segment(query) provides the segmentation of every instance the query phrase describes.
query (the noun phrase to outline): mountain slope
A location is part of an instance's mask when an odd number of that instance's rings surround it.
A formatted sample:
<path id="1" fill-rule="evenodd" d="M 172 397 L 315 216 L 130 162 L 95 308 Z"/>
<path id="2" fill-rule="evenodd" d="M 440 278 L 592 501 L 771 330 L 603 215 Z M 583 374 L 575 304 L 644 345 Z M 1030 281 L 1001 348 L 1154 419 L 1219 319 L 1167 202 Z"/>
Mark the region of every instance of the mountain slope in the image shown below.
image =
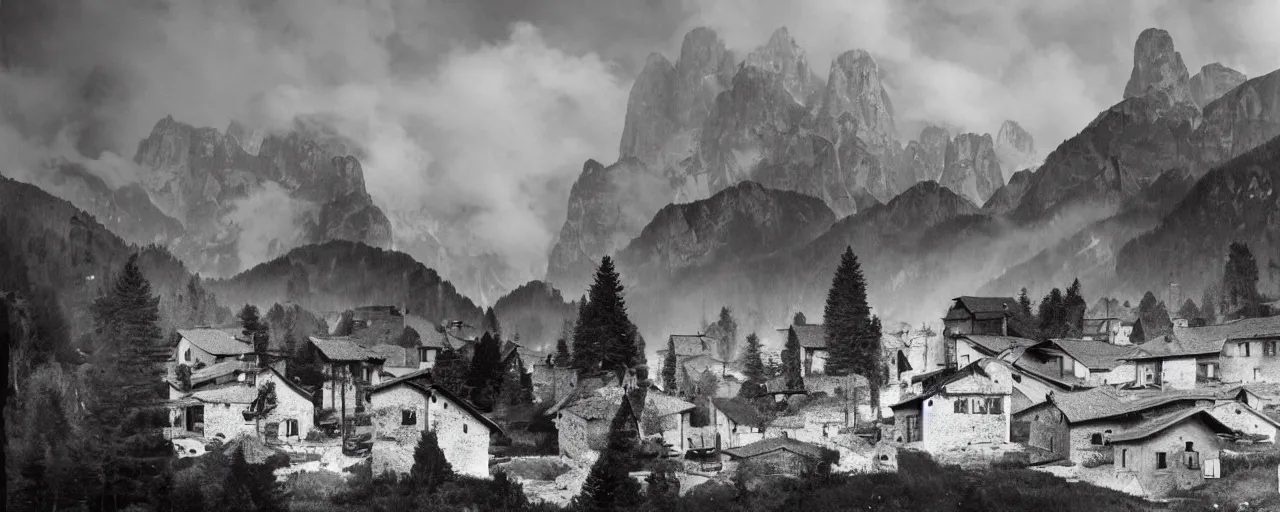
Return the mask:
<path id="1" fill-rule="evenodd" d="M 402 307 L 404 311 L 438 322 L 445 320 L 463 320 L 478 326 L 483 313 L 471 300 L 459 294 L 451 283 L 442 279 L 436 272 L 403 253 L 380 249 L 356 242 L 335 240 L 325 243 L 298 247 L 278 258 L 258 265 L 229 279 L 209 281 L 209 287 L 231 304 L 254 304 L 265 308 L 276 302 L 290 301 L 315 312 L 332 312 L 370 305 L 391 305 Z"/>
<path id="2" fill-rule="evenodd" d="M 1117 255 L 1116 272 L 1124 282 L 1135 289 L 1158 289 L 1172 274 L 1186 291 L 1198 290 L 1220 279 L 1226 250 L 1229 244 L 1236 241 L 1247 243 L 1258 262 L 1261 277 L 1260 290 L 1266 291 L 1280 284 L 1280 275 L 1268 271 L 1271 264 L 1280 265 L 1280 205 L 1280 136 L 1216 168 L 1200 179 L 1186 196 L 1161 221 L 1155 229 L 1126 243 Z"/>
<path id="3" fill-rule="evenodd" d="M 576 300 L 566 302 L 560 291 L 543 281 L 532 281 L 514 289 L 497 300 L 493 307 L 505 337 L 513 338 L 518 335 L 521 345 L 532 348 L 538 348 L 553 351 L 565 320 L 576 320 L 578 305 Z"/>

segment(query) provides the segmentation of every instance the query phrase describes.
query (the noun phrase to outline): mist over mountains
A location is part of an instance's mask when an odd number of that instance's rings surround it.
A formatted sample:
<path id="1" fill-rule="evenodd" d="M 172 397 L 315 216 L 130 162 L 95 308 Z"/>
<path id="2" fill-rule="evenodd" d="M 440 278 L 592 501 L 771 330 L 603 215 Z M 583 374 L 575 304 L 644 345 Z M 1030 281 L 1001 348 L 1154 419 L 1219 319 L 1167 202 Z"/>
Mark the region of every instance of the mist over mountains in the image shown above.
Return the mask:
<path id="1" fill-rule="evenodd" d="M 329 6 L 353 20 L 337 29 L 296 1 L 268 2 L 260 10 L 175 3 L 164 13 L 138 3 L 111 12 L 94 3 L 70 0 L 48 5 L 5 1 L 0 93 L 0 175 L 35 185 L 90 215 L 125 244 L 155 244 L 231 303 L 293 301 L 319 311 L 385 302 L 443 318 L 476 319 L 491 304 L 533 344 L 552 343 L 603 255 L 616 256 L 635 320 L 647 340 L 698 330 L 722 305 L 734 308 L 744 333 L 755 329 L 768 337 L 796 311 L 819 314 L 839 252 L 849 244 L 862 261 L 876 313 L 897 323 L 935 321 L 933 304 L 966 293 L 1011 295 L 1025 285 L 1036 297 L 1079 276 L 1089 297 L 1107 294 L 1133 297 L 1177 279 L 1189 290 L 1212 278 L 1229 238 L 1249 241 L 1259 256 L 1275 253 L 1277 232 L 1270 143 L 1280 134 L 1280 73 L 1250 68 L 1251 77 L 1209 57 L 1233 54 L 1198 30 L 1127 29 L 1107 52 L 1125 65 L 1071 63 L 1066 72 L 1043 67 L 1045 50 L 1030 38 L 1026 57 L 991 54 L 1005 69 L 975 66 L 949 75 L 938 62 L 969 62 L 925 40 L 830 38 L 819 21 L 794 22 L 790 14 L 736 24 L 717 2 L 693 8 L 707 26 L 666 25 L 670 38 L 571 52 L 557 23 L 517 24 L 444 53 L 408 21 L 430 17 L 405 5 L 362 18 L 346 5 Z M 95 49 L 44 44 L 68 33 L 87 30 L 96 15 L 99 27 L 68 46 L 105 34 L 137 33 Z M 870 3 L 857 20 L 931 20 L 931 13 Z M 1017 91 L 1074 84 L 1087 92 L 1045 94 L 1035 109 Z M 972 85 L 980 70 L 1010 86 Z M 1264 290 L 1280 285 L 1261 256 Z M 1011 107 L 992 102 L 994 91 L 1009 92 Z M 214 51 L 249 55 L 236 62 L 211 56 Z M 911 69 L 927 47 L 939 57 Z M 220 40 L 219 27 L 246 37 Z M 769 7 L 742 6 L 743 13 L 768 13 Z"/>

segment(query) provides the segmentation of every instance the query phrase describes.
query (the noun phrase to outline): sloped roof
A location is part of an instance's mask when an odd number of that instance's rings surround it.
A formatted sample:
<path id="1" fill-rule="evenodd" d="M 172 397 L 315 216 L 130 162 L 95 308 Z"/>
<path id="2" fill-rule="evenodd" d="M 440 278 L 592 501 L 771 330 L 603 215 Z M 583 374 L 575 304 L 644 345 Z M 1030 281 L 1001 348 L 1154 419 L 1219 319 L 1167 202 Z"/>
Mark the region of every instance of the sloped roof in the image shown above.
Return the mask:
<path id="1" fill-rule="evenodd" d="M 377 385 L 371 387 L 370 391 L 377 391 L 402 382 L 423 379 L 430 381 L 432 374 L 431 369 L 422 369 L 402 375 L 402 376 L 383 381 Z"/>
<path id="2" fill-rule="evenodd" d="M 210 365 L 200 369 L 192 371 L 191 376 L 191 385 L 193 386 L 238 372 L 249 372 L 256 368 L 256 363 L 244 361 L 231 360 Z"/>
<path id="3" fill-rule="evenodd" d="M 805 418 L 801 415 L 793 415 L 789 416 L 780 416 L 774 419 L 769 425 L 769 427 L 778 428 L 803 428 L 805 425 Z"/>
<path id="4" fill-rule="evenodd" d="M 943 391 L 946 385 L 959 381 L 971 375 L 979 375 L 986 376 L 985 366 L 991 364 L 1002 364 L 1011 367 L 1008 363 L 990 358 L 984 358 L 967 365 L 942 378 L 917 395 L 910 396 L 897 403 L 890 406 L 891 409 L 899 408 L 935 395 Z"/>
<path id="5" fill-rule="evenodd" d="M 1174 336 L 1190 343 L 1209 344 L 1222 341 L 1280 337 L 1280 316 L 1273 317 L 1251 318 L 1238 320 L 1227 323 L 1198 327 L 1174 327 Z"/>
<path id="6" fill-rule="evenodd" d="M 395 386 L 402 385 L 415 389 L 423 393 L 423 396 L 429 396 L 433 393 L 438 393 L 453 402 L 466 411 L 483 424 L 492 432 L 504 432 L 501 426 L 478 410 L 471 402 L 458 396 L 444 387 L 416 378 L 422 376 L 428 370 L 422 370 L 417 372 L 413 372 L 371 388 L 371 392 L 375 394 Z"/>
<path id="7" fill-rule="evenodd" d="M 331 361 L 351 361 L 384 360 L 383 356 L 378 353 L 362 347 L 346 337 L 336 337 L 326 338 L 310 337 L 310 341 L 321 353 L 327 359 Z"/>
<path id="8" fill-rule="evenodd" d="M 989 355 L 996 355 L 1008 349 L 1019 347 L 1029 347 L 1035 345 L 1036 341 L 1025 338 L 1006 336 L 966 334 L 966 335 L 959 336 L 972 342 L 974 346 Z"/>
<path id="9" fill-rule="evenodd" d="M 823 324 L 807 324 L 803 325 L 792 325 L 791 329 L 795 331 L 800 344 L 802 348 L 825 349 L 826 347 L 825 330 Z"/>
<path id="10" fill-rule="evenodd" d="M 1109 386 L 1100 386 L 1086 391 L 1055 393 L 1049 397 L 1049 401 L 1059 408 L 1071 423 L 1089 421 L 1139 412 L 1181 400 L 1214 400 L 1215 394 L 1196 390 L 1178 391 L 1165 391 L 1149 396 L 1133 395 L 1124 395 Z"/>
<path id="11" fill-rule="evenodd" d="M 380 344 L 368 348 L 369 351 L 375 353 L 379 357 L 385 360 L 385 366 L 396 367 L 407 367 L 409 358 L 407 352 L 407 348 L 396 345 L 388 344 Z"/>
<path id="12" fill-rule="evenodd" d="M 744 400 L 733 399 L 729 398 L 713 398 L 712 401 L 713 406 L 731 420 L 739 424 L 754 426 L 763 426 L 765 423 L 765 418 L 758 410 L 755 406 Z"/>
<path id="13" fill-rule="evenodd" d="M 420 315 L 410 314 L 403 314 L 405 326 L 413 328 L 420 336 L 420 347 L 437 348 L 444 348 L 444 335 L 437 330 L 438 326 Z"/>
<path id="14" fill-rule="evenodd" d="M 761 440 L 744 446 L 726 449 L 722 452 L 734 458 L 750 458 L 782 450 L 813 459 L 819 461 L 838 457 L 838 452 L 815 445 L 784 437 L 778 437 Z"/>
<path id="15" fill-rule="evenodd" d="M 1212 429 L 1220 433 L 1230 433 L 1232 430 L 1210 414 L 1208 408 L 1198 407 L 1195 408 L 1172 412 L 1145 420 L 1136 426 L 1112 435 L 1110 439 L 1111 443 L 1136 442 L 1149 437 L 1194 417 L 1200 418 Z"/>
<path id="16" fill-rule="evenodd" d="M 678 357 L 692 356 L 709 352 L 714 347 L 715 340 L 704 335 L 669 335 L 669 343 L 674 345 L 675 352 Z M 659 348 L 658 353 L 665 354 L 668 348 L 664 346 Z"/>
<path id="17" fill-rule="evenodd" d="M 1233 412 L 1237 410 L 1247 412 L 1256 416 L 1262 419 L 1269 424 L 1280 429 L 1280 422 L 1275 419 L 1252 407 L 1247 404 L 1240 402 L 1230 401 L 1232 402 L 1225 402 L 1217 405 L 1212 409 L 1223 409 L 1229 412 Z"/>
<path id="18" fill-rule="evenodd" d="M 675 397 L 659 393 L 648 393 L 646 399 L 645 408 L 646 412 L 651 411 L 655 415 L 659 417 L 682 413 L 696 408 L 695 404 L 690 403 Z"/>
<path id="19" fill-rule="evenodd" d="M 193 345 L 204 351 L 216 356 L 228 356 L 250 354 L 254 352 L 252 344 L 239 340 L 234 333 L 227 330 L 207 328 L 198 328 L 196 329 L 186 329 L 178 330 L 179 335 L 187 340 Z"/>
<path id="20" fill-rule="evenodd" d="M 1091 370 L 1111 370 L 1124 363 L 1124 358 L 1133 354 L 1137 348 L 1130 346 L 1120 346 L 1101 341 L 1097 341 L 1066 339 L 1054 339 L 1049 342 L 1059 348 L 1068 355 Z"/>
<path id="21" fill-rule="evenodd" d="M 964 296 L 953 299 L 955 303 L 944 319 L 951 320 L 962 320 L 970 317 L 957 311 L 957 308 L 966 310 L 975 318 L 983 320 L 1003 317 L 1018 306 L 1018 302 L 1010 297 L 979 297 Z"/>
<path id="22" fill-rule="evenodd" d="M 590 396 L 584 397 L 563 408 L 563 412 L 571 413 L 589 421 L 612 418 L 621 402 L 624 393 L 621 388 L 613 387 L 602 387 Z"/>

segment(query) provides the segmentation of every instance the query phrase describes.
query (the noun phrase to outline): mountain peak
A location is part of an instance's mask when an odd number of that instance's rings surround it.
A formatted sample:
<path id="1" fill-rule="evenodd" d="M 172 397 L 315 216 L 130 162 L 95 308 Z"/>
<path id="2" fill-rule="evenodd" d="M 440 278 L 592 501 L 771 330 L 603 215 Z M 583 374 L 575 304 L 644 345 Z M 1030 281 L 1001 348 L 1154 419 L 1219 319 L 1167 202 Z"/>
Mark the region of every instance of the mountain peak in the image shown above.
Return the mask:
<path id="1" fill-rule="evenodd" d="M 1231 90 L 1245 82 L 1247 78 L 1245 74 L 1230 68 L 1218 62 L 1214 62 L 1203 66 L 1199 72 L 1190 79 L 1189 85 L 1194 100 L 1202 108 Z"/>
<path id="2" fill-rule="evenodd" d="M 744 66 L 759 68 L 779 75 L 784 86 L 797 103 L 804 104 L 807 97 L 818 88 L 804 51 L 792 38 L 786 28 L 782 27 L 775 31 L 766 44 L 757 48 L 746 57 Z"/>
<path id="3" fill-rule="evenodd" d="M 1135 44 L 1134 55 L 1134 66 L 1124 92 L 1125 99 L 1146 95 L 1151 90 L 1163 92 L 1169 96 L 1172 104 L 1193 102 L 1189 83 L 1190 79 L 1189 74 L 1180 54 L 1175 50 L 1172 36 L 1164 29 L 1148 28 L 1140 34 Z"/>
<path id="4" fill-rule="evenodd" d="M 707 114 L 717 94 L 728 86 L 736 69 L 736 62 L 718 34 L 708 27 L 697 27 L 686 34 L 682 43 L 680 56 L 675 66 L 672 116 L 678 127 L 691 127 L 700 124 Z"/>

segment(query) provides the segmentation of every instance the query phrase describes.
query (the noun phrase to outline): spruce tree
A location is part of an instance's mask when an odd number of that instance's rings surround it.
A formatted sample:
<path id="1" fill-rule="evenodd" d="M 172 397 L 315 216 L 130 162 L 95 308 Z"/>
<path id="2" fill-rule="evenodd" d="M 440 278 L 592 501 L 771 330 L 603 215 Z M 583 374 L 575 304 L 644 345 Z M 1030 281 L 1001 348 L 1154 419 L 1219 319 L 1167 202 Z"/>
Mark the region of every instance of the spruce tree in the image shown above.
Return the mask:
<path id="1" fill-rule="evenodd" d="M 807 325 L 807 319 L 803 312 L 797 312 L 793 317 L 793 322 L 792 320 L 793 325 Z"/>
<path id="2" fill-rule="evenodd" d="M 268 335 L 269 327 L 261 320 L 258 308 L 250 304 L 245 304 L 238 315 L 242 328 L 242 335 L 253 344 L 254 351 L 259 354 L 265 353 L 268 347 Z"/>
<path id="3" fill-rule="evenodd" d="M 635 328 L 627 316 L 622 283 L 611 258 L 604 256 L 589 290 L 589 301 L 586 307 L 580 311 L 579 323 L 574 335 L 574 350 L 576 366 L 585 371 L 606 370 L 620 373 L 638 363 L 642 352 L 635 337 Z"/>
<path id="4" fill-rule="evenodd" d="M 1024 286 L 1020 291 L 1017 299 L 1020 312 L 1024 317 L 1029 319 L 1034 318 L 1034 313 L 1032 310 L 1032 303 L 1029 297 L 1027 289 Z"/>
<path id="5" fill-rule="evenodd" d="M 754 332 L 746 337 L 746 350 L 744 355 L 745 361 L 745 375 L 749 381 L 763 382 L 766 378 L 764 365 L 761 352 L 761 342 L 759 338 Z"/>
<path id="6" fill-rule="evenodd" d="M 429 492 L 434 492 L 441 483 L 452 480 L 455 475 L 451 465 L 440 448 L 436 432 L 432 430 L 424 430 L 414 452 L 414 462 L 410 470 L 409 480 L 416 486 Z"/>
<path id="7" fill-rule="evenodd" d="M 788 337 L 781 355 L 781 373 L 785 378 L 787 388 L 791 390 L 801 389 L 803 385 L 801 373 L 801 347 L 796 333 L 794 327 L 788 330 Z"/>
<path id="8" fill-rule="evenodd" d="M 878 381 L 881 355 L 880 340 L 872 331 L 870 308 L 866 298 L 866 283 L 857 259 L 850 247 L 847 247 L 836 270 L 824 310 L 824 330 L 829 354 L 825 367 L 826 373 L 836 376 L 860 374 L 873 383 Z"/>
<path id="9" fill-rule="evenodd" d="M 1050 338 L 1059 338 L 1067 336 L 1068 325 L 1065 299 L 1060 289 L 1054 287 L 1040 303 L 1038 315 L 1041 331 L 1044 336 Z"/>
<path id="10" fill-rule="evenodd" d="M 717 350 L 720 357 L 723 361 L 733 361 L 736 355 L 737 341 L 737 323 L 728 307 L 722 307 L 716 324 L 718 333 L 718 343 Z"/>
<path id="11" fill-rule="evenodd" d="M 663 388 L 669 394 L 676 394 L 678 386 L 676 377 L 678 361 L 675 349 L 673 338 L 669 338 L 667 350 L 664 356 L 664 362 L 662 370 Z"/>
<path id="12" fill-rule="evenodd" d="M 572 362 L 572 356 L 569 350 L 566 338 L 562 336 L 557 340 L 556 349 L 556 353 L 553 360 L 556 367 L 562 368 L 569 367 Z"/>
<path id="13" fill-rule="evenodd" d="M 1141 344 L 1146 341 L 1146 337 L 1142 323 L 1142 319 L 1140 318 L 1135 321 L 1132 329 L 1129 338 L 1131 344 Z"/>
<path id="14" fill-rule="evenodd" d="M 467 362 L 460 357 L 456 350 L 450 347 L 441 349 L 432 372 L 433 382 L 458 395 L 464 395 L 469 373 Z"/>
<path id="15" fill-rule="evenodd" d="M 629 473 L 636 464 L 632 450 L 636 441 L 635 420 L 630 399 L 624 398 L 611 422 L 607 445 L 604 451 L 592 467 L 581 489 L 580 493 L 573 501 L 573 510 L 601 512 L 625 509 L 637 504 L 641 501 L 640 484 L 630 477 Z"/>
<path id="16" fill-rule="evenodd" d="M 1195 303 L 1191 298 L 1187 298 L 1179 309 L 1178 316 L 1191 322 L 1202 318 L 1202 316 L 1199 309 Z"/>
<path id="17" fill-rule="evenodd" d="M 1062 328 L 1065 336 L 1076 338 L 1081 337 L 1083 330 L 1083 321 L 1088 308 L 1079 280 L 1075 279 L 1069 287 L 1063 301 L 1063 324 Z"/>
<path id="18" fill-rule="evenodd" d="M 483 330 L 492 334 L 497 340 L 502 340 L 502 334 L 501 327 L 495 312 L 492 307 L 486 309 L 483 321 L 482 328 Z"/>
<path id="19" fill-rule="evenodd" d="M 164 344 L 159 322 L 159 297 L 151 295 L 151 287 L 138 266 L 138 257 L 135 253 L 128 260 L 108 292 L 95 301 L 93 308 L 100 349 L 95 354 L 93 377 L 97 400 L 86 400 L 101 441 L 95 448 L 103 452 L 96 456 L 103 461 L 100 496 L 103 501 L 97 508 L 126 506 L 131 503 L 153 502 L 155 497 L 168 495 L 169 474 L 164 463 L 170 454 L 170 449 L 161 432 L 168 423 L 162 404 L 165 397 L 162 383 L 166 373 L 163 365 L 171 349 Z"/>
<path id="20" fill-rule="evenodd" d="M 1206 324 L 1217 324 L 1217 298 L 1219 294 L 1216 286 L 1212 284 L 1205 288 L 1199 310 Z"/>
<path id="21" fill-rule="evenodd" d="M 470 371 L 467 378 L 468 384 L 472 389 L 472 402 L 484 409 L 488 409 L 493 406 L 504 373 L 501 367 L 501 345 L 490 333 L 485 332 L 475 347 L 472 358 Z"/>

